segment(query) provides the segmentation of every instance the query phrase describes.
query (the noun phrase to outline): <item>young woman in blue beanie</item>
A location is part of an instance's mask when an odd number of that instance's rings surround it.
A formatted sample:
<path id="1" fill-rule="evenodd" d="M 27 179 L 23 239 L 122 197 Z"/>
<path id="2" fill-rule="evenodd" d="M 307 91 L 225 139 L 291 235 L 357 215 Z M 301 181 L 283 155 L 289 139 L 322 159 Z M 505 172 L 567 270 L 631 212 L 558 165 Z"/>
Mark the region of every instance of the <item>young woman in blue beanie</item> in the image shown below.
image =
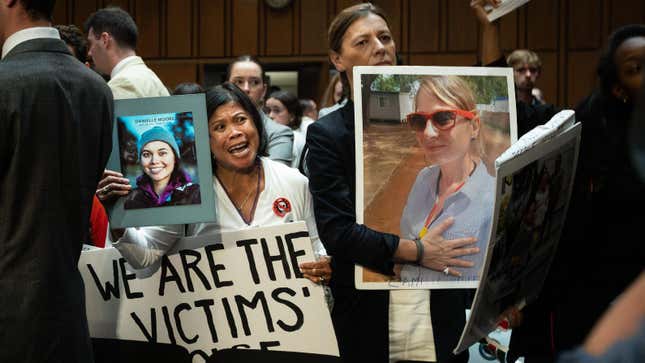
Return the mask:
<path id="1" fill-rule="evenodd" d="M 193 183 L 190 175 L 181 168 L 180 152 L 176 141 L 170 132 L 163 127 L 155 126 L 142 134 L 138 144 L 138 157 L 143 173 L 136 180 L 136 187 L 128 196 L 124 205 L 124 209 L 136 209 L 174 205 L 183 205 L 200 203 L 200 194 L 199 185 Z"/>

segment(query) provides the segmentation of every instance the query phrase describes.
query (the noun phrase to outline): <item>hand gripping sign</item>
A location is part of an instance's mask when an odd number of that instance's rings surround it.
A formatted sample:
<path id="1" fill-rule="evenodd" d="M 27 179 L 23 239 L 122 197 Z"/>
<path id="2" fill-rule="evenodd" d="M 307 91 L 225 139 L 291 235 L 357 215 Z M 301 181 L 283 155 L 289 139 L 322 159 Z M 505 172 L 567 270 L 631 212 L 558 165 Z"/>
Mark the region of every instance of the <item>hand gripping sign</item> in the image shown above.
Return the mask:
<path id="1" fill-rule="evenodd" d="M 204 362 L 217 350 L 232 348 L 263 349 L 339 356 L 338 349 L 323 289 L 301 276 L 298 263 L 315 260 L 305 223 L 299 223 L 187 238 L 180 240 L 176 251 L 163 257 L 159 264 L 151 269 L 136 273 L 115 249 L 83 251 L 78 265 L 85 283 L 87 312 L 91 337 L 98 338 L 175 344 L 186 348 L 194 362 Z"/>

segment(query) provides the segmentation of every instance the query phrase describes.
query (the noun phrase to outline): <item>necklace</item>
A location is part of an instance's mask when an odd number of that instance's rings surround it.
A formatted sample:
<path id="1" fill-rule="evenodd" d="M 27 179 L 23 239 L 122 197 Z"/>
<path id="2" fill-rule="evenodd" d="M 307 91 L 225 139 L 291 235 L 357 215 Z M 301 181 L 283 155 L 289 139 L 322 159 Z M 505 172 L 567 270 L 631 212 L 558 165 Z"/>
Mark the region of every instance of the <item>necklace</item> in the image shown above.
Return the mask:
<path id="1" fill-rule="evenodd" d="M 215 175 L 225 192 L 228 198 L 233 205 L 240 216 L 244 222 L 248 225 L 250 225 L 253 219 L 254 213 L 257 206 L 258 199 L 261 183 L 262 178 L 261 165 L 259 159 L 256 163 L 257 177 L 257 182 L 255 192 L 254 204 L 253 205 L 250 212 L 250 216 L 248 220 L 244 217 L 243 209 L 253 192 L 253 189 L 251 189 L 239 207 L 237 206 L 228 190 L 224 184 L 219 178 L 215 173 Z"/>
<path id="2" fill-rule="evenodd" d="M 427 217 L 421 230 L 418 235 L 420 239 L 424 237 L 433 221 L 436 220 L 443 211 L 443 199 L 439 197 L 439 186 L 441 178 L 441 172 L 440 172 L 436 182 L 435 197 L 435 202 Z M 459 191 L 463 187 L 467 180 L 474 172 L 476 168 L 476 163 L 471 160 L 473 164 L 472 168 L 470 172 L 459 184 L 455 185 L 452 189 L 447 191 L 447 195 L 453 194 Z"/>

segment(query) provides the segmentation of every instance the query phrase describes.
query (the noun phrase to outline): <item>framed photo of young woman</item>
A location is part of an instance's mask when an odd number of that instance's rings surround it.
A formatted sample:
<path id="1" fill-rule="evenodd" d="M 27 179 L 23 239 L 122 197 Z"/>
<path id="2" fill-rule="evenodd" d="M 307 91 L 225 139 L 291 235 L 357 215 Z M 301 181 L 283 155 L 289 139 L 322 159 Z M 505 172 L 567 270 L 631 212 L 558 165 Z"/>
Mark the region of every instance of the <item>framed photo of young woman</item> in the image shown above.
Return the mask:
<path id="1" fill-rule="evenodd" d="M 195 94 L 166 97 L 115 100 L 115 113 L 112 150 L 107 168 L 122 173 L 130 182 L 132 188 L 127 195 L 119 198 L 114 205 L 108 208 L 112 228 L 204 222 L 211 222 L 215 220 L 215 211 L 211 163 L 204 94 Z"/>
<path id="2" fill-rule="evenodd" d="M 354 68 L 354 86 L 356 163 L 356 206 L 357 222 L 379 231 L 395 234 L 403 239 L 422 241 L 434 232 L 445 242 L 476 238 L 466 248 L 478 247 L 480 252 L 457 257 L 469 266 L 456 265 L 431 268 L 416 263 L 396 264 L 393 276 L 385 276 L 360 266 L 356 266 L 356 287 L 362 289 L 477 288 L 489 237 L 495 199 L 495 159 L 517 139 L 517 127 L 513 76 L 511 68 L 461 67 L 380 66 Z M 436 232 L 445 223 L 452 223 L 444 231 Z"/>

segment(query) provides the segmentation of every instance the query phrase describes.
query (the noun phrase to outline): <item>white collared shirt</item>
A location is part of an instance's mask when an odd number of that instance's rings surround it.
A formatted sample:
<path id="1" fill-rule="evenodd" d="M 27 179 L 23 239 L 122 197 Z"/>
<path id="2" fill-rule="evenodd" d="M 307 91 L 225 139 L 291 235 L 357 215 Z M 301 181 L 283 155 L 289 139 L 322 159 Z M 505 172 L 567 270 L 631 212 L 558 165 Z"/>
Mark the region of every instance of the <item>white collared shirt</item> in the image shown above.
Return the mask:
<path id="1" fill-rule="evenodd" d="M 116 74 L 117 74 L 123 69 L 127 66 L 127 64 L 134 60 L 138 59 L 139 57 L 135 55 L 131 56 L 129 56 L 123 59 L 117 63 L 114 67 L 111 72 L 111 78 L 114 78 Z"/>
<path id="2" fill-rule="evenodd" d="M 3 45 L 2 50 L 2 59 L 16 46 L 26 41 L 39 38 L 47 38 L 60 39 L 60 35 L 57 29 L 50 27 L 33 27 L 25 29 L 16 32 L 6 39 Z"/>

